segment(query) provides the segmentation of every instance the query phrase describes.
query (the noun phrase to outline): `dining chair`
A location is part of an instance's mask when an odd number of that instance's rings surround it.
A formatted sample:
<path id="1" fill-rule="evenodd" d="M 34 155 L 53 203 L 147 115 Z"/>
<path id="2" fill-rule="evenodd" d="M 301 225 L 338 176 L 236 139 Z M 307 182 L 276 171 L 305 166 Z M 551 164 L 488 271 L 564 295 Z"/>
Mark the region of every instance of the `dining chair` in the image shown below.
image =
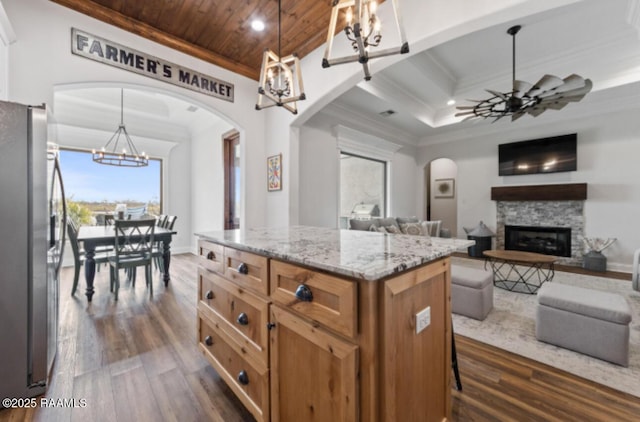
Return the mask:
<path id="1" fill-rule="evenodd" d="M 84 250 L 80 246 L 78 240 L 78 228 L 75 222 L 71 218 L 67 218 L 67 230 L 74 259 L 74 277 L 71 295 L 73 296 L 76 292 L 79 279 L 80 270 L 86 259 Z M 103 263 L 107 263 L 109 255 L 107 251 L 97 251 L 94 256 L 95 261 L 97 266 Z"/>
<path id="2" fill-rule="evenodd" d="M 140 266 L 144 266 L 146 283 L 150 290 L 150 294 L 153 295 L 152 273 L 152 255 L 154 242 L 155 224 L 155 219 L 142 219 L 138 220 L 116 220 L 114 227 L 115 231 L 114 254 L 109 257 L 109 262 L 112 273 L 111 282 L 115 295 L 117 301 L 120 282 L 119 269 L 129 269 L 135 274 L 135 269 Z M 132 276 L 132 286 L 135 286 L 135 276 Z"/>
<path id="3" fill-rule="evenodd" d="M 147 207 L 148 206 L 144 205 L 143 206 L 135 207 L 128 207 L 125 213 L 125 219 L 130 220 L 134 220 L 143 219 L 147 212 Z"/>
<path id="4" fill-rule="evenodd" d="M 163 260 L 163 253 L 162 242 L 156 242 L 153 253 L 154 259 L 154 263 L 156 267 L 161 273 L 164 271 Z M 165 228 L 169 230 L 173 230 L 173 228 L 178 217 L 174 215 L 166 215 L 163 224 L 159 227 Z"/>

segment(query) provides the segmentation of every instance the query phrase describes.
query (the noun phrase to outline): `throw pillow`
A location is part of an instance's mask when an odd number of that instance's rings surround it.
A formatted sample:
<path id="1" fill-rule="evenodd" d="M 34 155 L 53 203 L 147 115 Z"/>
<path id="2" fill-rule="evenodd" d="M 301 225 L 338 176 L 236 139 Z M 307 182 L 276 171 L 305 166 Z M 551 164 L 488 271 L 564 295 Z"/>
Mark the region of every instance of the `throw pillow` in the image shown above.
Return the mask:
<path id="1" fill-rule="evenodd" d="M 438 221 L 423 221 L 420 223 L 422 228 L 423 234 L 427 236 L 436 236 L 437 238 L 440 229 L 441 221 L 437 220 Z"/>
<path id="2" fill-rule="evenodd" d="M 372 231 L 376 231 L 382 233 L 388 233 L 385 227 L 377 227 Z"/>
<path id="3" fill-rule="evenodd" d="M 368 230 L 369 231 L 375 232 L 380 231 L 377 229 L 379 229 L 375 224 L 371 224 Z M 386 230 L 385 231 L 386 233 Z"/>
<path id="4" fill-rule="evenodd" d="M 396 219 L 401 228 L 402 228 L 402 224 L 411 223 L 419 223 L 420 220 L 416 217 L 415 216 L 413 217 L 397 217 Z"/>
<path id="5" fill-rule="evenodd" d="M 420 223 L 414 222 L 410 223 L 406 223 L 400 224 L 400 228 L 402 232 L 402 233 L 410 235 L 422 235 L 423 233 L 422 227 L 421 227 Z"/>
<path id="6" fill-rule="evenodd" d="M 401 233 L 399 228 L 398 227 L 394 225 L 389 225 L 391 226 L 383 226 L 383 227 L 386 231 L 387 232 L 393 234 L 397 234 Z"/>
<path id="7" fill-rule="evenodd" d="M 382 218 L 378 220 L 378 225 L 382 227 L 384 227 L 395 226 L 398 230 L 399 232 L 399 226 L 395 218 L 391 217 L 387 217 L 389 218 Z"/>
<path id="8" fill-rule="evenodd" d="M 350 219 L 350 229 L 355 230 L 369 230 L 370 226 L 376 223 L 370 220 L 366 220 Z"/>

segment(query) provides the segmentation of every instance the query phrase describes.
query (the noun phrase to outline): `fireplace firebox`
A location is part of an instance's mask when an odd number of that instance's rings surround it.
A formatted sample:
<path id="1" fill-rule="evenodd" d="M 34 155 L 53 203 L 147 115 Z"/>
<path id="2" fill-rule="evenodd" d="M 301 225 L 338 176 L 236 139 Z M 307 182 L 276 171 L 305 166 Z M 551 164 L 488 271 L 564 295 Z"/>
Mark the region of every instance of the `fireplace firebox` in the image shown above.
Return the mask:
<path id="1" fill-rule="evenodd" d="M 571 257 L 571 228 L 561 227 L 541 227 L 523 226 L 505 225 L 505 249 L 533 252 L 563 257 Z"/>

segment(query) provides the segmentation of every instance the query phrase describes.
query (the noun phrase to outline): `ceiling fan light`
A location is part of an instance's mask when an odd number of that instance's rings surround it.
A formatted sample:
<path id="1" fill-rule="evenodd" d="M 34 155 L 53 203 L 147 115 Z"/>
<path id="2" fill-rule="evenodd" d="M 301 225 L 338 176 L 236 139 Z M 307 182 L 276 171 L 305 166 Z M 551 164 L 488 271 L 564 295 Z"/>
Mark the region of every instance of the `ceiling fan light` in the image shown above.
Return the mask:
<path id="1" fill-rule="evenodd" d="M 457 110 L 466 110 L 460 113 L 456 113 L 456 116 L 467 116 L 464 120 L 475 118 L 495 118 L 494 122 L 505 116 L 512 116 L 512 123 L 526 113 L 536 117 L 548 108 L 558 110 L 562 109 L 570 102 L 580 101 L 592 89 L 592 84 L 590 80 L 574 74 L 562 79 L 556 76 L 547 74 L 533 85 L 523 81 L 515 80 L 515 36 L 521 28 L 519 24 L 508 29 L 507 33 L 512 36 L 513 44 L 513 64 L 512 91 L 504 93 L 486 89 L 493 97 L 480 101 L 469 110 L 469 106 L 459 106 Z"/>

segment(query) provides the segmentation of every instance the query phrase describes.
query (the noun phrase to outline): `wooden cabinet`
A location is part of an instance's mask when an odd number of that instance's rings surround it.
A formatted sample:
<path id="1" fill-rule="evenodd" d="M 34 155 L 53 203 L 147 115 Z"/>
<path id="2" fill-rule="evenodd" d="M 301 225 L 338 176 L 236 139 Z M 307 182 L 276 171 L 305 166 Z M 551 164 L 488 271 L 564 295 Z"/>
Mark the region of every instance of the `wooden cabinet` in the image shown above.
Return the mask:
<path id="1" fill-rule="evenodd" d="M 272 421 L 338 422 L 357 421 L 358 401 L 356 382 L 358 370 L 358 348 L 355 344 L 342 340 L 322 329 L 317 327 L 277 305 L 272 305 L 271 310 L 271 319 L 275 326 L 271 335 L 271 387 Z"/>
<path id="2" fill-rule="evenodd" d="M 198 336 L 200 348 L 211 364 L 258 421 L 290 422 L 307 421 L 400 421 L 441 422 L 450 419 L 451 338 L 450 313 L 450 258 L 443 258 L 383 280 L 371 281 L 349 278 L 221 245 L 200 241 L 201 264 L 198 271 Z M 417 314 L 429 308 L 430 324 L 424 330 L 416 331 Z"/>

